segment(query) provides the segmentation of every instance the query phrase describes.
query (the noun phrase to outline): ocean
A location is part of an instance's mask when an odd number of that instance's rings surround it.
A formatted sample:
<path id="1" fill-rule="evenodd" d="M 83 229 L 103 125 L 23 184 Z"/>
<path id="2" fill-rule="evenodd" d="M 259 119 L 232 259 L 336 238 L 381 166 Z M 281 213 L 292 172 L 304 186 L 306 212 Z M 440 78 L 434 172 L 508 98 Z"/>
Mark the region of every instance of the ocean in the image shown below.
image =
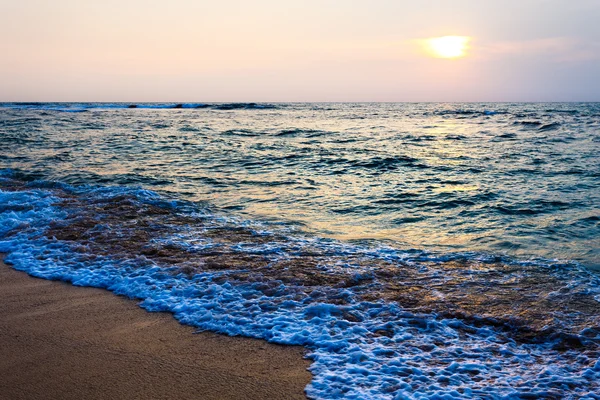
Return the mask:
<path id="1" fill-rule="evenodd" d="M 102 288 L 140 300 L 146 310 L 171 312 L 180 322 L 205 330 L 264 339 L 275 343 L 307 346 L 313 379 L 306 391 L 310 398 L 400 399 L 451 398 L 600 398 L 600 103 L 116 103 L 0 103 L 0 251 L 8 254 L 5 261 L 34 276 Z"/>

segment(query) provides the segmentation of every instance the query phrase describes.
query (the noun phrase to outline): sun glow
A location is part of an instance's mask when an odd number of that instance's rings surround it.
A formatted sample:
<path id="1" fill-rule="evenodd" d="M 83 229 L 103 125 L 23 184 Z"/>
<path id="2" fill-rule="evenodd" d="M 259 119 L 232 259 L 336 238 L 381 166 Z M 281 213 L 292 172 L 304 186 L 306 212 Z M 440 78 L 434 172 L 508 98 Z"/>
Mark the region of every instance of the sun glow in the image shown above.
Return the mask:
<path id="1" fill-rule="evenodd" d="M 425 41 L 427 50 L 431 56 L 438 58 L 450 58 L 448 59 L 464 57 L 469 46 L 470 37 L 462 36 L 446 36 L 442 37 L 430 38 Z"/>

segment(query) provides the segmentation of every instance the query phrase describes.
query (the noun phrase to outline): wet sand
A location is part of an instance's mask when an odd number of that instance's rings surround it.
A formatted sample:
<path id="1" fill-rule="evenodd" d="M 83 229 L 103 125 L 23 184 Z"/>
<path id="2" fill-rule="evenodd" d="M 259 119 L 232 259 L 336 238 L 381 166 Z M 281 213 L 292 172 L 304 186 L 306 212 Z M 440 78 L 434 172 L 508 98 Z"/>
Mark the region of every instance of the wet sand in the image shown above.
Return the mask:
<path id="1" fill-rule="evenodd" d="M 312 377 L 307 370 L 309 362 L 303 359 L 304 348 L 268 344 L 264 341 L 205 333 L 194 334 L 193 328 L 180 325 L 170 314 L 145 312 L 133 301 L 100 289 L 75 287 L 65 283 L 33 278 L 22 272 L 16 271 L 0 261 L 0 399 L 279 399 L 303 399 L 305 387 Z"/>

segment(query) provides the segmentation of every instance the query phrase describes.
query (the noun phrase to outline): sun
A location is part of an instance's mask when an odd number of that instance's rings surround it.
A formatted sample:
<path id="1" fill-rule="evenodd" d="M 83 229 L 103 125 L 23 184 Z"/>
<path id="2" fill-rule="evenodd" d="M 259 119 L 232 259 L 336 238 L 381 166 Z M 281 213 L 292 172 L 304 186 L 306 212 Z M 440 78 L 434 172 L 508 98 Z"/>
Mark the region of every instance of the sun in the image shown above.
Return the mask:
<path id="1" fill-rule="evenodd" d="M 438 58 L 444 58 L 451 59 L 463 57 L 465 56 L 469 46 L 470 37 L 464 36 L 446 36 L 442 37 L 438 37 L 426 39 L 425 44 L 427 50 L 431 56 Z"/>

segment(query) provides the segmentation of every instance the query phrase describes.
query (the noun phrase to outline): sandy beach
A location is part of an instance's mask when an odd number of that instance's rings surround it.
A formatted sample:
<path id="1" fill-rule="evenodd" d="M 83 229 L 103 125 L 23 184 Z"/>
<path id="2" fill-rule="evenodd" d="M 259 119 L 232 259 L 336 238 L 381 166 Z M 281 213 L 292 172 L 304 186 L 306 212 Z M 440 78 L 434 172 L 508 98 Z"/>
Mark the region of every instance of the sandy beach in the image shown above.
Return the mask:
<path id="1" fill-rule="evenodd" d="M 64 283 L 33 278 L 0 262 L 0 398 L 5 399 L 296 399 L 305 398 L 304 389 L 312 377 L 307 370 L 309 362 L 303 359 L 304 348 L 274 345 L 258 340 L 230 337 L 208 333 L 193 334 L 194 328 L 180 325 L 170 314 L 149 313 L 138 307 L 136 302 L 99 289 L 77 287 Z"/>

